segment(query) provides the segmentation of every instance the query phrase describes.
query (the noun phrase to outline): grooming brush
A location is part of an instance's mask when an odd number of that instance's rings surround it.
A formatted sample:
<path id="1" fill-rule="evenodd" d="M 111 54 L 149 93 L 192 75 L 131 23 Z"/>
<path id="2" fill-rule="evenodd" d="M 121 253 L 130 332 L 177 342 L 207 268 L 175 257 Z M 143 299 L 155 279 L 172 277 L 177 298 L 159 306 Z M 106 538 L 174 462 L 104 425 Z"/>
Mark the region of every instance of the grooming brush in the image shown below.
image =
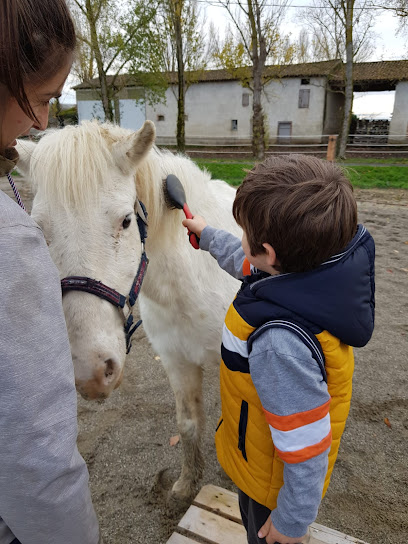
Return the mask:
<path id="1" fill-rule="evenodd" d="M 166 203 L 169 208 L 173 208 L 182 209 L 187 219 L 192 219 L 193 216 L 186 202 L 186 198 L 184 189 L 179 179 L 175 175 L 169 174 L 164 182 L 164 192 Z M 195 249 L 199 249 L 199 239 L 196 234 L 191 232 L 188 230 L 189 241 Z"/>

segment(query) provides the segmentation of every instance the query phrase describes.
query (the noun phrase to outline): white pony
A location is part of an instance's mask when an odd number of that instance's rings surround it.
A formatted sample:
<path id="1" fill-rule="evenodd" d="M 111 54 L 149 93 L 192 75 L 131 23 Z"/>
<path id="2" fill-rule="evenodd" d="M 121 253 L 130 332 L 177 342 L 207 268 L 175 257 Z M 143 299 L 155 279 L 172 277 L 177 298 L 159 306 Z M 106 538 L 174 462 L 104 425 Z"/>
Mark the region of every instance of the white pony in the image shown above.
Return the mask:
<path id="1" fill-rule="evenodd" d="M 240 231 L 232 217 L 232 207 L 235 191 L 224 182 L 210 179 L 210 174 L 202 171 L 189 159 L 153 147 L 155 132 L 153 123 L 146 121 L 140 131 L 135 133 L 113 125 L 85 122 L 77 127 L 68 127 L 45 135 L 37 145 L 23 141 L 19 146 L 20 160 L 19 167 L 32 181 L 36 191 L 31 214 L 43 230 L 52 257 L 59 270 L 61 278 L 72 276 L 90 277 L 124 295 L 128 294 L 140 262 L 142 249 L 135 211 L 139 199 L 145 204 L 148 214 L 148 233 L 146 251 L 150 261 L 139 300 L 144 329 L 154 349 L 160 356 L 175 395 L 177 419 L 183 450 L 183 463 L 181 475 L 173 487 L 173 494 L 181 498 L 191 497 L 202 474 L 203 462 L 200 450 L 200 438 L 203 428 L 202 366 L 210 362 L 219 363 L 222 325 L 227 308 L 239 286 L 238 282 L 220 269 L 214 259 L 206 252 L 195 250 L 189 243 L 185 228 L 181 224 L 183 212 L 167 207 L 163 191 L 163 181 L 169 173 L 176 175 L 184 187 L 188 203 L 193 213 L 203 215 L 213 226 L 227 229 L 239 235 Z M 87 399 L 106 398 L 121 382 L 126 354 L 126 346 L 122 314 L 113 304 L 88 292 L 69 291 L 64 294 L 63 304 L 71 346 L 77 390 Z"/>

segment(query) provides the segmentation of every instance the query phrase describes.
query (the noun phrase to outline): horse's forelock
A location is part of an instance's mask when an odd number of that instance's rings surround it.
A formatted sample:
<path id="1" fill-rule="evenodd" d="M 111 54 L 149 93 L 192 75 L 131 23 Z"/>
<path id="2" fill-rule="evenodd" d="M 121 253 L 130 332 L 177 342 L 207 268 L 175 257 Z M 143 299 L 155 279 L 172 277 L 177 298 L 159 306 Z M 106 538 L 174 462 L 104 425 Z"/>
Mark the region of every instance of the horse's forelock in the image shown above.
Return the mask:
<path id="1" fill-rule="evenodd" d="M 35 185 L 43 191 L 44 198 L 51 202 L 56 201 L 64 206 L 88 207 L 93 204 L 98 197 L 99 188 L 105 186 L 108 180 L 107 172 L 112 163 L 111 147 L 115 140 L 111 135 L 107 127 L 96 122 L 85 122 L 78 126 L 70 126 L 46 135 L 40 142 L 35 154 L 35 164 L 32 171 Z"/>
<path id="2" fill-rule="evenodd" d="M 50 203 L 56 202 L 65 207 L 90 208 L 97 202 L 99 190 L 106 187 L 111 181 L 107 173 L 113 164 L 112 147 L 116 142 L 133 133 L 118 126 L 90 121 L 86 121 L 78 126 L 69 126 L 61 130 L 57 130 L 43 137 L 35 152 L 35 162 L 32 174 L 35 185 L 42 190 L 43 199 Z M 137 167 L 135 180 L 138 197 L 143 200 L 149 213 L 149 228 L 154 231 L 159 227 L 165 202 L 163 191 L 163 183 L 168 174 L 173 174 L 179 177 L 186 191 L 188 199 L 192 197 L 192 191 L 200 195 L 204 184 L 210 177 L 208 174 L 200 171 L 192 161 L 185 157 L 176 156 L 171 152 L 154 147 Z M 174 213 L 174 220 L 179 221 L 178 215 Z"/>

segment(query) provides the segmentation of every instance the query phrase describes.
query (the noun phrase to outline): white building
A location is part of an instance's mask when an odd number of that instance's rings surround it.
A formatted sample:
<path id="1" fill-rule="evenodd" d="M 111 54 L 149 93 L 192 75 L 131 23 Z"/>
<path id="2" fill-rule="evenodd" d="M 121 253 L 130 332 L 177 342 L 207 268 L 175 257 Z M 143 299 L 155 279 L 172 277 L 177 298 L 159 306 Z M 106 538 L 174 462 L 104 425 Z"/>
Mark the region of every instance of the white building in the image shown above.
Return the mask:
<path id="1" fill-rule="evenodd" d="M 329 61 L 267 68 L 272 80 L 266 85 L 263 100 L 269 143 L 283 142 L 300 143 L 321 141 L 323 135 L 336 134 L 340 131 L 344 94 L 343 65 L 341 61 Z M 185 95 L 186 135 L 186 144 L 231 145 L 247 144 L 251 143 L 252 93 L 225 70 L 211 70 L 202 73 L 197 83 L 192 84 Z M 116 95 L 114 106 L 116 118 L 122 126 L 137 130 L 147 118 L 155 123 L 157 131 L 157 144 L 162 145 L 173 145 L 176 141 L 177 109 L 175 74 L 171 74 L 173 84 L 167 89 L 165 103 L 152 106 L 143 100 L 144 90 L 129 81 Z M 390 133 L 396 141 L 407 134 L 408 116 L 408 61 L 385 61 L 369 63 L 359 63 L 354 65 L 354 91 L 371 91 L 396 90 L 394 113 L 390 126 Z M 94 118 L 104 119 L 102 106 L 98 93 L 98 79 L 75 86 L 79 121 Z"/>

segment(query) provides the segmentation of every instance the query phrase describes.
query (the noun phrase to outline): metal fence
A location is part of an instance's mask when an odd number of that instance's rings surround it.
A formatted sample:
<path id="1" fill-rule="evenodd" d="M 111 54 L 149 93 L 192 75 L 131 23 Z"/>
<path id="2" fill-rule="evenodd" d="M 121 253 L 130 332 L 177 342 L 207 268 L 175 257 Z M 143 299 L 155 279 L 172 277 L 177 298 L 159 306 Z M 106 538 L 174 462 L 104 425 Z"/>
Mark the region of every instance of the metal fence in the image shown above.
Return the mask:
<path id="1" fill-rule="evenodd" d="M 353 134 L 348 137 L 346 155 L 350 157 L 361 156 L 402 157 L 408 155 L 408 135 L 383 135 Z M 292 135 L 287 137 L 282 136 L 275 142 L 268 145 L 264 154 L 279 154 L 298 153 L 325 156 L 329 160 L 334 160 L 337 143 L 338 135 L 310 135 L 300 136 Z M 196 144 L 192 146 L 186 145 L 187 154 L 196 155 L 229 156 L 247 156 L 251 154 L 251 145 L 247 143 L 238 143 L 234 144 Z"/>

